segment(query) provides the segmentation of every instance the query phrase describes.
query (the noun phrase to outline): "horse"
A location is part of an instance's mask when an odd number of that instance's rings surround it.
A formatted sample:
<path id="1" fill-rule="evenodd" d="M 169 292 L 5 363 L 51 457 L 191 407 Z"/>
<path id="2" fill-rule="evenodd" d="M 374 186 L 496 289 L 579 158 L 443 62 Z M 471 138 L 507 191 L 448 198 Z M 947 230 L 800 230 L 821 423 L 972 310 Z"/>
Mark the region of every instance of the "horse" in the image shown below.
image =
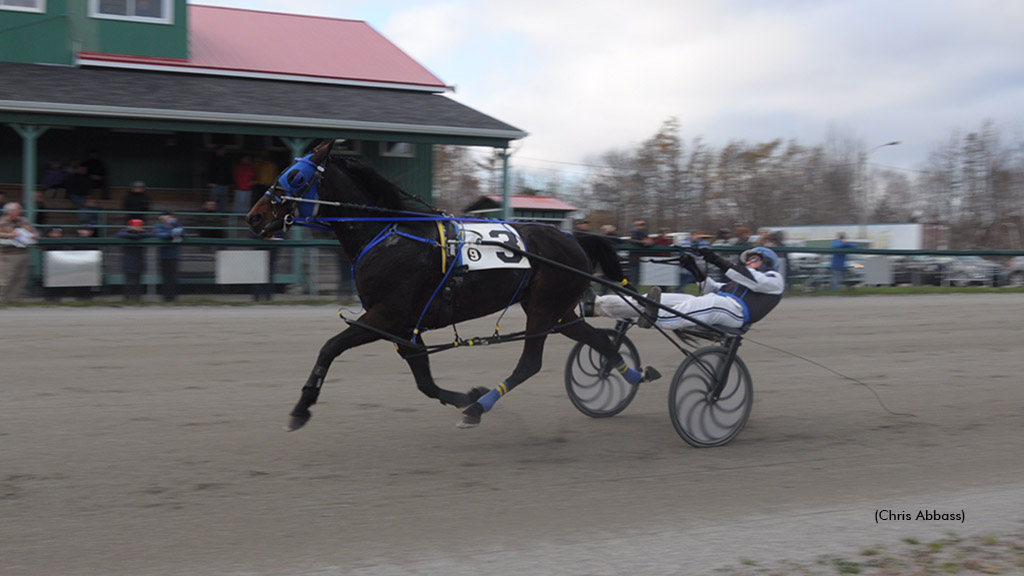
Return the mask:
<path id="1" fill-rule="evenodd" d="M 588 254 L 573 237 L 548 224 L 518 222 L 502 223 L 491 231 L 491 239 L 449 241 L 461 223 L 402 190 L 365 163 L 352 157 L 331 155 L 333 139 L 320 144 L 287 168 L 247 213 L 245 220 L 253 234 L 266 239 L 296 223 L 325 227 L 332 230 L 352 266 L 356 290 L 364 312 L 344 330 L 324 342 L 285 428 L 297 431 L 309 421 L 331 363 L 346 350 L 383 339 L 390 340 L 410 368 L 418 389 L 428 397 L 463 410 L 459 428 L 475 428 L 498 399 L 541 370 L 545 336 L 555 331 L 599 351 L 631 385 L 656 377 L 653 368 L 641 372 L 627 364 L 607 336 L 581 320 L 575 308 L 591 280 L 590 262 L 608 261 L 616 255 L 607 243 L 587 242 L 590 250 L 608 250 L 611 254 Z M 476 387 L 464 393 L 441 388 L 433 380 L 421 333 L 494 313 L 518 303 L 526 312 L 523 350 L 513 372 L 495 388 Z M 455 244 L 481 252 L 490 246 L 501 261 L 519 266 L 472 270 L 450 251 Z"/>

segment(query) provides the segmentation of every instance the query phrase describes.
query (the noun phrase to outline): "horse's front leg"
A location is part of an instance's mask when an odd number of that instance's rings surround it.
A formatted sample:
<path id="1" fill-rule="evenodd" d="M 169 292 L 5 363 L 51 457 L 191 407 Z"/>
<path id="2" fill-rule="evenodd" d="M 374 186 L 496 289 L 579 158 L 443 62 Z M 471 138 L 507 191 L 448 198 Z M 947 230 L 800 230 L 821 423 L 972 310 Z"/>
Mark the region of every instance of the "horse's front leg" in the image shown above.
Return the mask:
<path id="1" fill-rule="evenodd" d="M 441 388 L 434 381 L 430 368 L 428 355 L 420 349 L 407 346 L 398 346 L 398 352 L 406 361 L 412 372 L 418 388 L 427 397 L 439 400 L 442 405 L 452 405 L 458 408 L 464 408 L 470 405 L 486 392 L 486 388 L 475 388 L 468 393 L 455 392 Z"/>
<path id="2" fill-rule="evenodd" d="M 381 339 L 376 332 L 354 325 L 330 339 L 324 344 L 318 355 L 316 363 L 302 389 L 300 400 L 295 406 L 291 413 L 287 429 L 291 431 L 299 429 L 307 423 L 312 415 L 309 408 L 316 403 L 327 372 L 333 360 L 343 352 L 348 349 Z M 366 321 L 366 314 L 359 321 Z"/>

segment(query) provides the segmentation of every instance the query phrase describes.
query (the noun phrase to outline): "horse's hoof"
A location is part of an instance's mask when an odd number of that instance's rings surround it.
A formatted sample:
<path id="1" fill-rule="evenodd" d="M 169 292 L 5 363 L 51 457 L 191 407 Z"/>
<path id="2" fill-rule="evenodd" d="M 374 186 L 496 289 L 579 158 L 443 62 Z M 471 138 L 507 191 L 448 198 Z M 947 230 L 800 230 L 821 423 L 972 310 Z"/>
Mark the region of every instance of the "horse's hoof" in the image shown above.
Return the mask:
<path id="1" fill-rule="evenodd" d="M 311 418 L 312 414 L 308 411 L 304 414 L 291 414 L 289 421 L 284 428 L 288 431 L 294 431 L 303 427 Z"/>
<path id="2" fill-rule="evenodd" d="M 482 406 L 478 403 L 475 402 L 463 411 L 463 417 L 461 421 L 457 423 L 457 428 L 464 429 L 475 428 L 480 424 L 482 415 L 484 411 Z"/>
<path id="3" fill-rule="evenodd" d="M 659 371 L 652 367 L 649 366 L 644 369 L 643 376 L 643 382 L 651 382 L 660 379 L 662 375 Z"/>
<path id="4" fill-rule="evenodd" d="M 462 429 L 469 429 L 478 427 L 481 421 L 480 417 L 476 417 L 468 415 L 463 415 L 463 419 L 456 423 L 457 428 Z"/>

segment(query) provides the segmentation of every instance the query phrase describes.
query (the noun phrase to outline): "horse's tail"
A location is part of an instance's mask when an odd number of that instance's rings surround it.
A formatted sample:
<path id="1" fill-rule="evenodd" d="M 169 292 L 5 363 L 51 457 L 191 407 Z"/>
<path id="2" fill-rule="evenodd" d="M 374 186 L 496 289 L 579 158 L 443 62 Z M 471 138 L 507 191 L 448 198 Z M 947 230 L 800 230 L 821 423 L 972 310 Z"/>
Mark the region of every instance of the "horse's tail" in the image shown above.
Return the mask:
<path id="1" fill-rule="evenodd" d="M 577 234 L 576 239 L 587 256 L 595 273 L 599 269 L 602 276 L 621 285 L 630 291 L 637 292 L 625 276 L 622 266 L 617 253 L 611 243 L 602 236 L 590 234 Z"/>

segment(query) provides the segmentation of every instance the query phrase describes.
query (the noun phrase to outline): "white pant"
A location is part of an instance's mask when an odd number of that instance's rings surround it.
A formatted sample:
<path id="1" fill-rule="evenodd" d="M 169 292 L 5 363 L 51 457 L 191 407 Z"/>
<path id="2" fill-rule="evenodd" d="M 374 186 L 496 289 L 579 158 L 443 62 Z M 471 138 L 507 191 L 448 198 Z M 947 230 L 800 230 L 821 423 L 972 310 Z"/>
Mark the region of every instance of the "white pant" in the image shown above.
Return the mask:
<path id="1" fill-rule="evenodd" d="M 742 306 L 735 299 L 713 293 L 699 296 L 677 293 L 664 293 L 661 298 L 661 304 L 705 324 L 739 329 L 744 323 Z M 631 298 L 627 300 L 617 294 L 596 297 L 594 309 L 595 315 L 616 318 L 638 318 L 644 306 Z M 694 326 L 694 322 L 660 309 L 658 323 L 661 328 L 672 330 Z"/>

